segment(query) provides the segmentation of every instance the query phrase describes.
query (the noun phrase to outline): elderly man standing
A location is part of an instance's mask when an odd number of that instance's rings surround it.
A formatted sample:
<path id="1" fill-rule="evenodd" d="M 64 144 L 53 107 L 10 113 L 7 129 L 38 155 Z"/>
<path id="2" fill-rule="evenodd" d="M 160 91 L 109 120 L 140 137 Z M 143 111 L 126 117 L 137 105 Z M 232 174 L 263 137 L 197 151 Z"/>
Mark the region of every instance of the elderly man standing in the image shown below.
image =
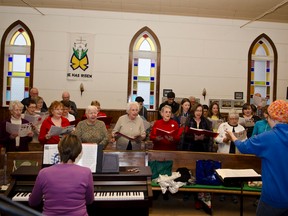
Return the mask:
<path id="1" fill-rule="evenodd" d="M 61 103 L 62 102 L 66 101 L 70 103 L 70 106 L 71 108 L 69 112 L 70 114 L 74 115 L 75 118 L 77 118 L 78 112 L 77 107 L 75 102 L 70 100 L 70 93 L 66 91 L 65 90 L 62 94 L 62 99 Z"/>
<path id="2" fill-rule="evenodd" d="M 23 99 L 21 102 L 24 106 L 23 110 L 23 114 L 25 112 L 26 108 L 29 104 L 30 100 L 32 99 L 36 101 L 36 99 L 39 95 L 39 92 L 37 88 L 34 87 L 30 89 L 29 93 L 29 97 Z M 44 100 L 43 102 L 43 109 L 48 110 L 47 106 Z"/>

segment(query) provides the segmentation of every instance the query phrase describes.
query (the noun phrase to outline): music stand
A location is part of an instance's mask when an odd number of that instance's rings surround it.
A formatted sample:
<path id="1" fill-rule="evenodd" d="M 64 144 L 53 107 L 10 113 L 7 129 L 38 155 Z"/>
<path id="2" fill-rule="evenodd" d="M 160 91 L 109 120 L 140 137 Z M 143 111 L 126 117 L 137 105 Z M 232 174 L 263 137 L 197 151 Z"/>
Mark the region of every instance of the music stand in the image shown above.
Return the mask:
<path id="1" fill-rule="evenodd" d="M 215 171 L 222 181 L 224 186 L 226 186 L 228 187 L 232 185 L 234 186 L 236 185 L 240 185 L 241 190 L 240 197 L 240 216 L 243 216 L 243 193 L 244 183 L 248 181 L 261 181 L 261 175 L 256 172 L 255 170 L 251 169 L 216 169 Z"/>

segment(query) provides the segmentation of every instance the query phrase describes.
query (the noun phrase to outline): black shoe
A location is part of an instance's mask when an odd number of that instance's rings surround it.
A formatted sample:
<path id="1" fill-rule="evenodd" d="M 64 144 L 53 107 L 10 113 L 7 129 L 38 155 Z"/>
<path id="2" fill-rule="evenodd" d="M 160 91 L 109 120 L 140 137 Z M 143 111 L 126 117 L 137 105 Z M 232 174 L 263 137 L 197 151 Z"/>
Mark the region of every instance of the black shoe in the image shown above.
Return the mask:
<path id="1" fill-rule="evenodd" d="M 202 207 L 205 213 L 209 215 L 212 215 L 212 206 L 207 206 L 203 201 L 202 204 L 203 202 L 202 206 L 204 207 Z"/>

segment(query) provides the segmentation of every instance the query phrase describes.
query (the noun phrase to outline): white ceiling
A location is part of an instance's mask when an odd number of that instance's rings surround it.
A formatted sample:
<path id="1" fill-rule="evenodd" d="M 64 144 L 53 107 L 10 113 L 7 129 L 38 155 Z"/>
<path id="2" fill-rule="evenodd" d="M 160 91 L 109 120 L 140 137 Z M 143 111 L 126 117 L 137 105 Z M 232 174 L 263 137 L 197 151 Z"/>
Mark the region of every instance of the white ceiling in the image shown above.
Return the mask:
<path id="1" fill-rule="evenodd" d="M 0 0 L 0 6 L 13 6 L 26 7 L 28 6 L 33 7 L 41 13 L 41 8 L 45 7 L 52 8 L 58 8 L 81 9 L 126 12 L 148 13 L 153 14 L 179 15 L 188 16 L 210 17 L 215 18 L 242 19 L 249 21 L 257 20 L 275 22 L 288 23 L 288 0 Z"/>

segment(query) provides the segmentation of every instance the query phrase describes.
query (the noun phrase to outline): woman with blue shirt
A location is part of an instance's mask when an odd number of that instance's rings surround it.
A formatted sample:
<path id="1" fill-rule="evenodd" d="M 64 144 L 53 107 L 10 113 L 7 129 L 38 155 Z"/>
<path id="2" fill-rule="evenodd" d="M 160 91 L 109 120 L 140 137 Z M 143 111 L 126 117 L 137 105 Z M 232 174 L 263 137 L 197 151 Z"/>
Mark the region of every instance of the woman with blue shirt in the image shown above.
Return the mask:
<path id="1" fill-rule="evenodd" d="M 272 130 L 271 129 L 270 125 L 269 125 L 267 120 L 268 116 L 268 109 L 269 105 L 266 105 L 266 106 L 262 108 L 262 114 L 263 112 L 264 119 L 260 120 L 256 122 L 253 129 L 252 136 L 260 134 L 266 131 Z"/>
<path id="2" fill-rule="evenodd" d="M 259 203 L 258 204 L 256 215 L 259 216 L 281 216 L 288 215 L 288 195 L 287 190 L 288 174 L 287 169 L 288 159 L 287 155 L 288 149 L 288 103 L 283 100 L 275 100 L 268 108 L 268 123 L 272 129 L 270 131 L 254 136 L 243 142 L 237 139 L 232 132 L 227 132 L 228 138 L 232 139 L 241 153 L 250 154 L 254 154 L 261 158 L 261 162 L 262 168 L 261 172 L 263 185 Z"/>

